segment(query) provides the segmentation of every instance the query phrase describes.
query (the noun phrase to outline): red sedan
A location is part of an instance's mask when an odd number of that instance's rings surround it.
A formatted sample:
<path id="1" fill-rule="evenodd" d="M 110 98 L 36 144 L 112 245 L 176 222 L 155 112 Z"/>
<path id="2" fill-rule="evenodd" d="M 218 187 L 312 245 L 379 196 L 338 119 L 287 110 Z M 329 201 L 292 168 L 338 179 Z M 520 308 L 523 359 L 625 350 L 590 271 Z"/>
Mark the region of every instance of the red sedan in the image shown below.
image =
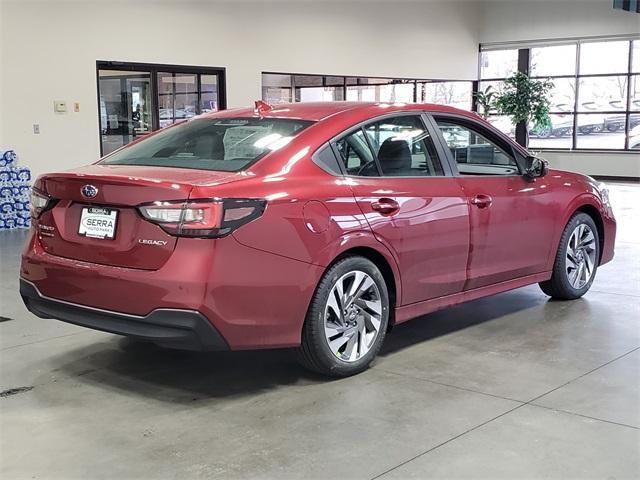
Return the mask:
<path id="1" fill-rule="evenodd" d="M 236 109 L 200 116 L 136 141 L 91 165 L 70 171 L 43 175 L 35 182 L 32 198 L 33 227 L 23 253 L 20 286 L 24 303 L 34 314 L 178 348 L 204 350 L 297 347 L 300 360 L 311 369 L 338 377 L 364 370 L 376 356 L 390 327 L 437 309 L 535 283 L 552 298 L 577 299 L 589 290 L 598 267 L 613 258 L 616 227 L 606 189 L 587 176 L 553 170 L 474 114 L 443 106 L 349 103 L 308 103 L 272 106 L 257 101 L 255 109 Z"/>

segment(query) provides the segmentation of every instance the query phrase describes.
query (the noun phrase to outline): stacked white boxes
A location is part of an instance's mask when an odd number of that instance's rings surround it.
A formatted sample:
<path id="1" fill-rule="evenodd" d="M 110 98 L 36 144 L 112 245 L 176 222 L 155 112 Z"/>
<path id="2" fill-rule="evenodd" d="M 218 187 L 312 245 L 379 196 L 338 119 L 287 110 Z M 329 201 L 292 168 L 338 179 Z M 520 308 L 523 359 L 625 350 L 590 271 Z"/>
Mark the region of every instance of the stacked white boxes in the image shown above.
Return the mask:
<path id="1" fill-rule="evenodd" d="M 30 227 L 30 219 L 29 200 L 31 177 L 31 170 L 27 167 L 22 167 L 18 166 L 18 159 L 16 153 L 12 150 L 0 151 L 0 230 L 18 228 L 26 228 Z"/>

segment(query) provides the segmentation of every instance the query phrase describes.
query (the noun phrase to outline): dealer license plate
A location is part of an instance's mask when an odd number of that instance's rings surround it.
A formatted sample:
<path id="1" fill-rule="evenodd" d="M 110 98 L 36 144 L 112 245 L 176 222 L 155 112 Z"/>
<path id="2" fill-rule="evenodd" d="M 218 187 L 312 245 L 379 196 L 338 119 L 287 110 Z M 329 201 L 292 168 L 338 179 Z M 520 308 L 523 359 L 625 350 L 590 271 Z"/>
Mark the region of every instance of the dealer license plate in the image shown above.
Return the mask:
<path id="1" fill-rule="evenodd" d="M 82 210 L 78 234 L 88 237 L 103 239 L 113 239 L 115 235 L 117 220 L 117 215 L 118 211 L 112 209 L 96 207 L 85 207 Z"/>

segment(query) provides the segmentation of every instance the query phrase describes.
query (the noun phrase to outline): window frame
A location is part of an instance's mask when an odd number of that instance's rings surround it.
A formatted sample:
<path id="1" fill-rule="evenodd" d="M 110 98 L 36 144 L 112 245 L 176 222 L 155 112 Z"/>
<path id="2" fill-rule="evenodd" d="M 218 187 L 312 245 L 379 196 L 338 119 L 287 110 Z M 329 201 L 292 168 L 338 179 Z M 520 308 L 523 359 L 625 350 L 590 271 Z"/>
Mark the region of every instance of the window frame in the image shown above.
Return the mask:
<path id="1" fill-rule="evenodd" d="M 96 85 L 98 120 L 101 118 L 100 75 L 100 70 L 113 70 L 125 72 L 140 72 L 149 73 L 150 79 L 150 87 L 152 99 L 152 124 L 151 133 L 160 129 L 160 107 L 158 87 L 158 73 L 166 73 L 179 74 L 196 74 L 197 102 L 197 110 L 201 109 L 201 79 L 202 75 L 213 75 L 217 77 L 218 111 L 225 110 L 227 106 L 226 87 L 226 67 L 221 67 L 182 65 L 163 64 L 96 60 Z M 103 151 L 101 126 L 98 121 L 98 135 L 101 159 L 105 155 Z"/>
<path id="2" fill-rule="evenodd" d="M 633 42 L 640 42 L 640 36 L 626 36 L 599 37 L 558 40 L 557 42 L 551 41 L 545 44 L 537 44 L 533 41 L 530 46 L 525 43 L 520 47 L 516 47 L 518 51 L 518 70 L 529 75 L 531 70 L 531 49 L 563 45 L 576 45 L 575 64 L 575 70 L 573 74 L 567 74 L 543 76 L 531 76 L 532 79 L 572 79 L 575 83 L 575 93 L 574 102 L 569 112 L 562 112 L 555 109 L 550 110 L 549 115 L 571 115 L 572 124 L 571 145 L 567 147 L 528 147 L 535 150 L 544 151 L 610 152 L 638 152 L 630 148 L 630 141 L 631 119 L 632 115 L 640 115 L 640 110 L 633 110 L 631 102 L 631 82 L 634 77 L 640 81 L 640 72 L 633 72 L 634 55 Z M 616 115 L 625 116 L 624 143 L 622 148 L 594 148 L 578 146 L 579 116 L 587 114 Z M 579 106 L 580 84 L 581 79 L 595 78 L 600 77 L 626 77 L 626 103 L 623 110 L 606 110 L 589 112 Z M 628 43 L 627 71 L 619 72 L 589 73 L 581 73 L 580 66 L 581 48 L 582 44 L 623 41 Z M 481 55 L 483 51 L 502 50 L 493 46 L 489 48 L 481 44 L 478 59 L 478 81 L 474 86 L 474 94 L 478 92 L 480 83 L 504 81 L 506 78 L 481 78 Z M 512 50 L 515 48 L 505 45 L 503 50 Z"/>
<path id="3" fill-rule="evenodd" d="M 401 111 L 391 112 L 371 118 L 354 125 L 331 138 L 327 143 L 329 144 L 340 169 L 342 177 L 357 179 L 439 179 L 451 178 L 456 176 L 451 167 L 449 159 L 443 150 L 438 137 L 439 131 L 434 130 L 433 126 L 425 111 L 417 110 L 413 111 Z M 390 118 L 400 117 L 403 116 L 413 116 L 419 118 L 432 140 L 441 166 L 444 174 L 440 176 L 386 176 L 382 172 L 377 153 L 372 146 L 364 128 L 368 125 Z M 337 142 L 354 133 L 359 130 L 362 131 L 374 160 L 378 172 L 378 176 L 370 176 L 352 175 L 348 174 L 341 159 L 340 153 L 337 149 L 336 141 Z M 317 149 L 320 151 L 326 143 Z"/>
<path id="4" fill-rule="evenodd" d="M 526 168 L 522 161 L 526 159 L 528 153 L 515 146 L 513 141 L 504 133 L 494 128 L 462 115 L 447 113 L 431 113 L 427 115 L 433 126 L 437 131 L 437 137 L 441 147 L 445 152 L 446 157 L 450 167 L 454 172 L 454 176 L 463 178 L 472 177 L 491 178 L 495 177 L 502 178 L 507 178 L 522 177 Z M 504 150 L 506 153 L 510 152 L 518 170 L 518 174 L 502 174 L 498 175 L 486 174 L 461 174 L 458 168 L 458 165 L 449 148 L 437 122 L 439 119 L 461 125 L 475 131 L 497 146 Z"/>
<path id="5" fill-rule="evenodd" d="M 347 95 L 348 87 L 367 86 L 375 86 L 409 84 L 413 86 L 412 103 L 423 103 L 418 101 L 418 86 L 422 84 L 437 83 L 469 83 L 471 87 L 470 92 L 469 104 L 472 112 L 473 111 L 475 100 L 474 96 L 476 80 L 460 79 L 443 79 L 437 78 L 433 79 L 402 77 L 336 75 L 328 74 L 286 72 L 261 71 L 261 91 L 262 99 L 266 101 L 265 94 L 265 89 L 270 88 L 276 88 L 289 91 L 289 102 L 294 103 L 300 102 L 300 89 L 307 88 L 304 86 L 296 85 L 296 77 L 320 77 L 322 85 L 311 87 L 309 88 L 342 88 L 342 97 L 343 101 L 347 101 Z M 275 75 L 290 76 L 290 81 L 289 86 L 285 86 L 269 87 L 264 85 L 264 75 Z M 330 79 L 337 79 L 342 77 L 342 84 L 338 85 L 327 80 Z M 376 82 L 368 83 L 369 80 L 388 81 L 387 83 Z"/>

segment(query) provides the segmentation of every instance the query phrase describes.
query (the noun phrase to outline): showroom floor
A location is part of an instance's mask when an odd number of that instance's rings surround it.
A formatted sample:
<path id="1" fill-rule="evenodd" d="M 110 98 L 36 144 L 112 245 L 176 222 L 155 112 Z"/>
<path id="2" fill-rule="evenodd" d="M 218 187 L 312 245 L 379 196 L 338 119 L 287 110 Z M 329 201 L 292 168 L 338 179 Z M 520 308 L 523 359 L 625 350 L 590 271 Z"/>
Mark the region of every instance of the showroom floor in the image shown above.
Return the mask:
<path id="1" fill-rule="evenodd" d="M 16 291 L 19 253 L 25 232 L 0 233 L 2 287 L 0 317 L 0 457 L 2 478 L 295 478 L 523 478 L 640 478 L 640 239 L 640 185 L 615 184 L 612 193 L 619 224 L 616 260 L 601 269 L 590 293 L 582 301 L 550 302 L 535 285 L 446 310 L 395 328 L 374 368 L 356 377 L 331 381 L 309 374 L 292 362 L 287 351 L 199 354 L 165 350 L 54 321 L 37 319 L 24 309 Z"/>

